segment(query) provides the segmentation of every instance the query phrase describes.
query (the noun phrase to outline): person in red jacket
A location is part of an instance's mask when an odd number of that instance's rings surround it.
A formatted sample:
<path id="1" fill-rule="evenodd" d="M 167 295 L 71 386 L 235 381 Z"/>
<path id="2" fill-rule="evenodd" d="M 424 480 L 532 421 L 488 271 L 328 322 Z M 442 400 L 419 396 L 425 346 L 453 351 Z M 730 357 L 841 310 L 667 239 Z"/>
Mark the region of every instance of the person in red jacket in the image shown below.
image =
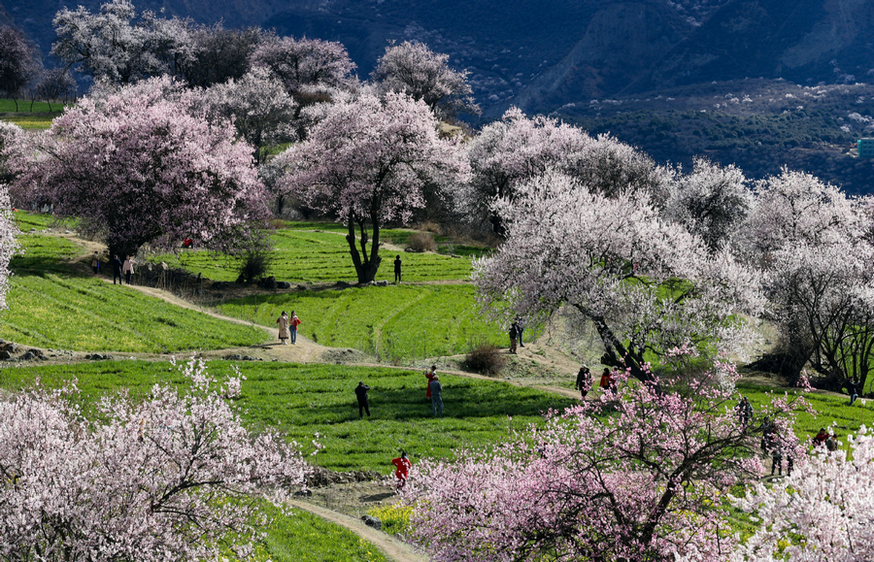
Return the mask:
<path id="1" fill-rule="evenodd" d="M 392 460 L 392 464 L 396 467 L 395 475 L 398 480 L 396 489 L 401 490 L 404 486 L 408 477 L 409 471 L 411 467 L 411 463 L 407 457 L 406 452 L 402 452 L 401 456 Z"/>
<path id="2" fill-rule="evenodd" d="M 431 393 L 430 384 L 436 375 L 436 365 L 432 365 L 430 370 L 425 372 L 425 376 L 427 380 L 426 393 L 426 399 L 431 400 Z"/>

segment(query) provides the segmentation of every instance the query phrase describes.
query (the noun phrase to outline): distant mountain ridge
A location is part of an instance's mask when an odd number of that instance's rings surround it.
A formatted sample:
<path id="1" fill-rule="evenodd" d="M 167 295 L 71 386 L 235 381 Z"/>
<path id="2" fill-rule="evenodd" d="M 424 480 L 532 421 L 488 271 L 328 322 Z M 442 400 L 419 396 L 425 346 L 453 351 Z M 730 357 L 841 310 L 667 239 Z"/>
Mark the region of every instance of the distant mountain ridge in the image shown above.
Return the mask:
<path id="1" fill-rule="evenodd" d="M 344 42 L 364 79 L 389 41 L 421 40 L 436 51 L 449 53 L 452 65 L 470 70 L 472 85 L 488 119 L 495 117 L 512 104 L 530 113 L 549 113 L 565 104 L 701 83 L 763 77 L 769 79 L 783 78 L 804 84 L 874 81 L 874 2 L 867 0 L 588 0 L 233 0 L 218 3 L 205 0 L 138 0 L 135 7 L 191 18 L 206 23 L 223 20 L 228 27 L 259 26 L 276 29 L 281 34 L 314 37 Z M 47 52 L 54 37 L 50 21 L 65 0 L 0 0 L 0 20 L 20 26 Z M 89 10 L 98 11 L 100 0 L 80 0 Z"/>

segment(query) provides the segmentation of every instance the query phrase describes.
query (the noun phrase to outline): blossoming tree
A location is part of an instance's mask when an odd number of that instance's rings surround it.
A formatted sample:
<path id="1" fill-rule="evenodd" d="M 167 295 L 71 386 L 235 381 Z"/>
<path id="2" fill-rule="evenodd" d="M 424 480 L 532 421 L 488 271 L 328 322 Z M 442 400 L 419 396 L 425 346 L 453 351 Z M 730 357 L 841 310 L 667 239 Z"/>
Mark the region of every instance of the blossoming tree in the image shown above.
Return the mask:
<path id="1" fill-rule="evenodd" d="M 372 79 L 387 91 L 403 92 L 415 99 L 423 101 L 439 117 L 450 117 L 460 112 L 479 114 L 480 109 L 473 99 L 472 90 L 467 79 L 469 72 L 453 70 L 448 64 L 449 55 L 433 52 L 423 43 L 406 41 L 400 44 L 388 46 L 371 74 Z"/>
<path id="2" fill-rule="evenodd" d="M 492 256 L 474 261 L 473 277 L 483 306 L 506 311 L 503 304 L 531 319 L 544 319 L 563 306 L 569 306 L 594 325 L 606 350 L 602 363 L 626 366 L 634 376 L 645 380 L 650 376 L 644 366 L 646 352 L 662 354 L 668 349 L 694 342 L 701 350 L 739 349 L 746 340 L 747 327 L 736 318 L 740 311 L 756 312 L 762 304 L 755 273 L 737 263 L 727 250 L 712 255 L 701 240 L 679 224 L 663 221 L 645 193 L 627 191 L 611 197 L 589 191 L 584 185 L 565 174 L 553 171 L 518 185 L 515 200 L 500 199 L 493 208 L 507 226 L 507 239 Z"/>
<path id="3" fill-rule="evenodd" d="M 708 561 L 727 558 L 734 545 L 730 528 L 720 520 L 728 506 L 721 495 L 741 478 L 761 474 L 762 467 L 750 435 L 759 428 L 744 427 L 733 411 L 732 393 L 709 377 L 700 378 L 682 392 L 660 392 L 656 382 L 642 383 L 620 373 L 615 390 L 608 390 L 600 400 L 586 401 L 561 413 L 550 412 L 545 427 L 534 428 L 527 434 L 513 436 L 509 442 L 490 451 L 463 451 L 455 462 L 425 460 L 414 467 L 405 490 L 406 501 L 414 508 L 412 524 L 414 540 L 427 549 L 434 561 L 514 562 L 548 560 L 630 561 L 683 560 Z M 792 408 L 788 402 L 778 402 L 769 415 Z M 718 364 L 714 368 L 731 372 L 731 366 Z"/>
<path id="4" fill-rule="evenodd" d="M 240 395 L 240 378 L 231 378 L 222 385 L 207 374 L 204 363 L 192 360 L 183 369 L 191 388 L 182 392 L 170 385 L 155 385 L 146 400 L 134 401 L 124 396 L 104 398 L 98 406 L 100 421 L 86 419 L 77 405 L 75 386 L 54 392 L 40 387 L 0 399 L 0 560 L 76 560 L 99 562 L 116 560 L 175 561 L 215 558 L 228 546 L 246 559 L 264 521 L 253 503 L 254 494 L 267 494 L 277 505 L 293 487 L 301 487 L 308 469 L 296 445 L 269 431 L 252 437 L 225 398 Z"/>
<path id="5" fill-rule="evenodd" d="M 836 562 L 848 562 L 874 559 L 874 436 L 864 426 L 856 437 L 849 436 L 848 443 L 852 452 L 841 450 L 829 453 L 821 451 L 796 464 L 792 474 L 776 482 L 751 484 L 746 495 L 736 502 L 739 507 L 755 515 L 761 525 L 729 558 L 732 562 L 789 560 L 801 562 L 817 562 L 825 560 Z"/>
<path id="6" fill-rule="evenodd" d="M 429 181 L 438 184 L 462 178 L 468 169 L 457 142 L 438 138 L 435 120 L 423 102 L 418 102 L 403 94 L 388 93 L 383 99 L 371 94 L 363 94 L 356 99 L 339 101 L 330 107 L 326 116 L 313 127 L 306 141 L 293 146 L 279 157 L 280 163 L 288 168 L 283 182 L 288 192 L 298 197 L 311 207 L 325 213 L 334 214 L 347 226 L 347 240 L 359 283 L 373 281 L 379 267 L 380 228 L 389 220 L 408 221 L 413 209 L 424 206 L 423 186 Z"/>
<path id="7" fill-rule="evenodd" d="M 266 216 L 265 192 L 255 170 L 251 146 L 237 141 L 231 122 L 212 123 L 189 112 L 191 105 L 183 96 L 176 100 L 163 99 L 172 81 L 165 77 L 120 90 L 101 100 L 85 98 L 54 121 L 49 132 L 20 138 L 21 143 L 10 148 L 9 167 L 18 174 L 12 193 L 21 200 L 52 202 L 57 215 L 80 217 L 102 234 L 112 253 L 133 254 L 142 244 L 168 242 L 190 237 L 207 247 L 231 248 L 249 234 L 252 223 Z"/>

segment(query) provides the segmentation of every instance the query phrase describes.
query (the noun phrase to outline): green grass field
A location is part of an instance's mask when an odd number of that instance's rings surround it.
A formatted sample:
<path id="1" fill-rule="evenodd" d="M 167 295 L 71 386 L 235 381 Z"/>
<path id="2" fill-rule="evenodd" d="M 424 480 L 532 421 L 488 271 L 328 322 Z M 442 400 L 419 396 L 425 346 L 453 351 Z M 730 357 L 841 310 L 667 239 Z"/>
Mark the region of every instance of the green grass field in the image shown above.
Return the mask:
<path id="1" fill-rule="evenodd" d="M 25 233 L 18 238 L 24 253 L 13 258 L 9 266 L 13 274 L 7 299 L 8 308 L 0 316 L 0 337 L 23 345 L 79 351 L 170 352 L 199 349 L 215 349 L 253 345 L 266 340 L 263 330 L 216 319 L 198 311 L 187 310 L 141 293 L 131 288 L 109 284 L 99 278 L 73 273 L 66 261 L 85 252 L 82 248 L 64 238 L 29 233 L 31 228 L 42 229 L 50 224 L 51 217 L 16 212 L 16 222 Z"/>
<path id="2" fill-rule="evenodd" d="M 273 232 L 270 237 L 274 247 L 272 263 L 268 273 L 280 280 L 295 283 L 318 283 L 342 281 L 356 283 L 357 279 L 342 228 L 334 223 L 283 223 L 284 227 Z M 403 280 L 412 282 L 454 279 L 467 279 L 470 274 L 470 255 L 482 251 L 468 246 L 460 248 L 452 246 L 451 250 L 465 250 L 465 255 L 458 257 L 436 253 L 410 253 L 382 248 L 379 253 L 383 260 L 375 280 L 394 281 L 393 260 L 399 254 L 403 263 Z M 241 259 L 205 251 L 181 250 L 177 253 L 151 256 L 149 260 L 157 262 L 163 261 L 172 267 L 181 267 L 215 281 L 235 281 L 239 274 Z M 387 230 L 382 241 L 397 239 L 401 246 L 405 243 L 411 231 Z"/>
<path id="3" fill-rule="evenodd" d="M 256 549 L 255 559 L 260 562 L 339 562 L 386 562 L 386 558 L 371 544 L 361 539 L 352 532 L 302 510 L 296 510 L 290 515 L 284 515 L 274 507 L 267 504 L 262 508 L 274 518 L 273 523 L 265 530 L 267 537 Z"/>
<path id="4" fill-rule="evenodd" d="M 45 102 L 36 101 L 31 105 L 30 100 L 18 99 L 18 110 L 16 111 L 15 102 L 11 99 L 0 99 L 0 119 L 17 124 L 24 129 L 46 129 L 50 127 L 53 119 L 58 116 L 63 112 L 63 103 L 52 103 L 51 107 Z"/>
<path id="5" fill-rule="evenodd" d="M 541 413 L 551 408 L 565 408 L 575 400 L 532 389 L 524 389 L 499 381 L 488 381 L 443 375 L 445 416 L 434 418 L 425 394 L 426 380 L 421 372 L 387 368 L 245 362 L 238 365 L 245 378 L 242 396 L 235 402 L 248 424 L 255 430 L 268 426 L 277 428 L 296 440 L 307 454 L 313 450 L 312 439 L 317 438 L 324 448 L 311 459 L 318 465 L 337 471 L 374 470 L 387 475 L 392 469 L 390 462 L 402 449 L 407 451 L 413 461 L 423 458 L 452 458 L 459 447 L 486 447 L 507 438 L 511 430 L 519 430 L 531 423 L 541 421 Z M 9 389 L 28 387 L 37 376 L 48 386 L 55 386 L 75 376 L 88 406 L 103 393 L 126 387 L 134 398 L 148 393 L 156 381 L 183 383 L 184 379 L 169 364 L 140 361 L 111 361 L 63 366 L 30 366 L 0 370 L 0 386 Z M 360 380 L 370 386 L 371 417 L 360 420 L 354 390 Z M 221 378 L 232 372 L 232 362 L 212 361 L 209 365 L 210 374 Z"/>
<path id="6" fill-rule="evenodd" d="M 252 297 L 228 302 L 218 308 L 222 314 L 254 321 L 265 326 L 274 326 L 282 310 L 296 311 L 302 322 L 299 333 L 324 345 L 357 348 L 389 361 L 466 353 L 478 344 L 489 343 L 505 347 L 507 338 L 502 328 L 483 320 L 475 299 L 475 289 L 469 285 L 402 285 L 355 287 L 342 290 L 309 291 Z"/>

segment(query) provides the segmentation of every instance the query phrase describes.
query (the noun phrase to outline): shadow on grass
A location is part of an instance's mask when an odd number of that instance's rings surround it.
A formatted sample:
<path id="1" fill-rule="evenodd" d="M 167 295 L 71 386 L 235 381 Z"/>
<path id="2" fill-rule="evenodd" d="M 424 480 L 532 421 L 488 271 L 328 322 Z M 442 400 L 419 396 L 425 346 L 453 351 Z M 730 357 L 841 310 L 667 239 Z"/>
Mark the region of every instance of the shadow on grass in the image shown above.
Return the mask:
<path id="1" fill-rule="evenodd" d="M 17 276 L 43 276 L 47 273 L 60 274 L 72 277 L 82 277 L 86 275 L 84 272 L 78 271 L 73 267 L 66 263 L 59 261 L 57 257 L 33 255 L 30 256 L 26 255 L 13 257 L 10 263 L 9 269 Z"/>

